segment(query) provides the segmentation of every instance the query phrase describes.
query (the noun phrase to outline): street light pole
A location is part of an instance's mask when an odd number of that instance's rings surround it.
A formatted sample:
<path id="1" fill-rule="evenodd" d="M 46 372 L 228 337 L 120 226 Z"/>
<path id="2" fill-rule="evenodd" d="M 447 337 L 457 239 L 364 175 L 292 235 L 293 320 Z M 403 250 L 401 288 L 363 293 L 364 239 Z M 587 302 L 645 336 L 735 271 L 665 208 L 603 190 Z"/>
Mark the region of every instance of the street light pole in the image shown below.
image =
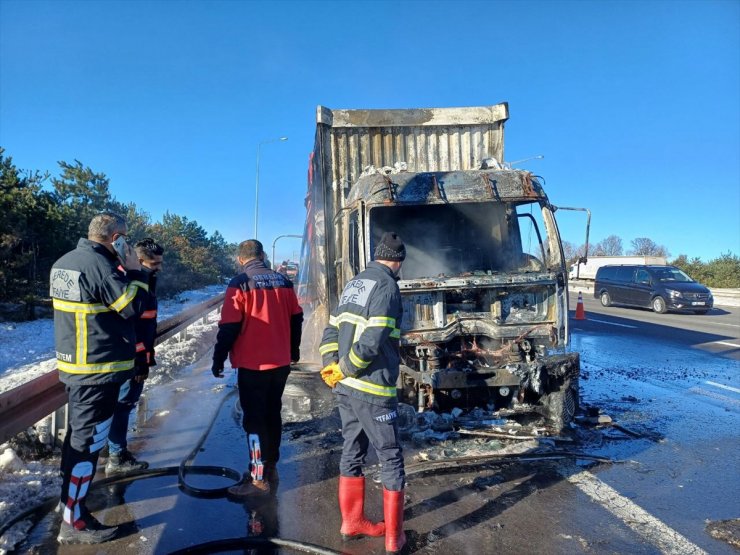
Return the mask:
<path id="1" fill-rule="evenodd" d="M 304 237 L 301 235 L 292 234 L 289 234 L 285 235 L 281 235 L 276 238 L 273 242 L 272 247 L 272 257 L 271 261 L 273 265 L 273 269 L 275 269 L 275 248 L 276 244 L 279 239 L 287 237 L 292 238 L 297 238 L 301 239 Z"/>
<path id="2" fill-rule="evenodd" d="M 289 137 L 278 137 L 280 138 L 269 139 L 258 143 L 256 162 L 256 171 L 255 194 L 255 210 L 254 233 L 254 238 L 257 239 L 258 233 L 258 221 L 259 199 L 259 173 L 260 155 L 261 145 L 274 142 L 280 142 L 287 141 Z"/>

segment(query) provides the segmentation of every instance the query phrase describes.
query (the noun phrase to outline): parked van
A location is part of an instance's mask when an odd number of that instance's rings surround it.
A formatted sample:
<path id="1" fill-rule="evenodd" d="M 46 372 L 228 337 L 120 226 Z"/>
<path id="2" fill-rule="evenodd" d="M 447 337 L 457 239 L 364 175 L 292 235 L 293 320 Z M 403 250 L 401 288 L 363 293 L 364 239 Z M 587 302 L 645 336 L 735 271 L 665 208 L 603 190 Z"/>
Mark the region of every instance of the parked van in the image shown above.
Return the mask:
<path id="1" fill-rule="evenodd" d="M 608 265 L 598 269 L 595 280 L 594 297 L 600 299 L 602 305 L 606 307 L 617 304 L 651 308 L 658 313 L 664 313 L 669 310 L 690 310 L 698 314 L 704 314 L 713 307 L 713 298 L 709 289 L 693 280 L 681 270 L 672 266 L 640 265 Z"/>

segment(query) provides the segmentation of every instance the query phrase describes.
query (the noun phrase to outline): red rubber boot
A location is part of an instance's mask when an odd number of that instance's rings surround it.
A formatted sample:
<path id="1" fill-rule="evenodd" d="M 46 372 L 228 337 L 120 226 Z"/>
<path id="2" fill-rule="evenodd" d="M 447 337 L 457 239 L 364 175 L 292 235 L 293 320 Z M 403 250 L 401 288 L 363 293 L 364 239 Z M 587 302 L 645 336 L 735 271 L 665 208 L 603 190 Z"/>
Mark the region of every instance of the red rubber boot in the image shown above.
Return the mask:
<path id="1" fill-rule="evenodd" d="M 406 544 L 406 537 L 403 531 L 404 491 L 392 491 L 384 488 L 384 513 L 386 533 L 385 538 L 385 547 L 387 555 L 395 555 L 401 553 Z"/>
<path id="2" fill-rule="evenodd" d="M 350 477 L 340 476 L 338 495 L 342 521 L 340 532 L 343 540 L 357 539 L 367 536 L 379 537 L 385 533 L 384 522 L 374 523 L 365 517 L 364 510 L 365 479 L 363 476 L 357 477 Z"/>

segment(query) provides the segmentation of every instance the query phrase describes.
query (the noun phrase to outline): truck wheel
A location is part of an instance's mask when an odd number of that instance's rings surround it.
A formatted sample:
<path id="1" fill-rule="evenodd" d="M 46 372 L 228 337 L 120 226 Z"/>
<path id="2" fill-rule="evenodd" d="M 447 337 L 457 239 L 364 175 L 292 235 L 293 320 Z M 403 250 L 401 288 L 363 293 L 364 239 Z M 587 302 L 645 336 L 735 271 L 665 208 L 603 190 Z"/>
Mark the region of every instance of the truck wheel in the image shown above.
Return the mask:
<path id="1" fill-rule="evenodd" d="M 541 397 L 540 400 L 545 409 L 546 419 L 549 426 L 555 433 L 559 433 L 573 421 L 579 405 L 578 378 L 567 378 L 560 383 L 557 389 L 549 392 Z"/>
<path id="2" fill-rule="evenodd" d="M 609 307 L 611 304 L 611 299 L 609 294 L 607 291 L 603 291 L 600 296 L 600 301 L 603 307 Z"/>
<path id="3" fill-rule="evenodd" d="M 652 307 L 654 312 L 662 314 L 666 312 L 667 308 L 665 300 L 660 296 L 656 296 L 652 301 Z"/>

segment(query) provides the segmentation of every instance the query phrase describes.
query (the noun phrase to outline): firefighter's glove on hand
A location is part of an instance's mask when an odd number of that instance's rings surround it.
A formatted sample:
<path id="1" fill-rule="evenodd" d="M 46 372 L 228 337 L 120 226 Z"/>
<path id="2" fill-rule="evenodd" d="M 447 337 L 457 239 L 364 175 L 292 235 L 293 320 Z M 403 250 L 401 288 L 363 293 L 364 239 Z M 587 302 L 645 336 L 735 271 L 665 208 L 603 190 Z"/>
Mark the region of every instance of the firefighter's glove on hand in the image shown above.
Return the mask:
<path id="1" fill-rule="evenodd" d="M 330 388 L 334 388 L 339 381 L 345 377 L 340 368 L 338 363 L 334 362 L 324 367 L 321 371 L 321 375 L 322 379 Z"/>
<path id="2" fill-rule="evenodd" d="M 214 361 L 212 367 L 212 372 L 215 378 L 222 378 L 224 377 L 223 370 L 224 372 L 224 367 L 223 363 L 218 363 Z"/>

